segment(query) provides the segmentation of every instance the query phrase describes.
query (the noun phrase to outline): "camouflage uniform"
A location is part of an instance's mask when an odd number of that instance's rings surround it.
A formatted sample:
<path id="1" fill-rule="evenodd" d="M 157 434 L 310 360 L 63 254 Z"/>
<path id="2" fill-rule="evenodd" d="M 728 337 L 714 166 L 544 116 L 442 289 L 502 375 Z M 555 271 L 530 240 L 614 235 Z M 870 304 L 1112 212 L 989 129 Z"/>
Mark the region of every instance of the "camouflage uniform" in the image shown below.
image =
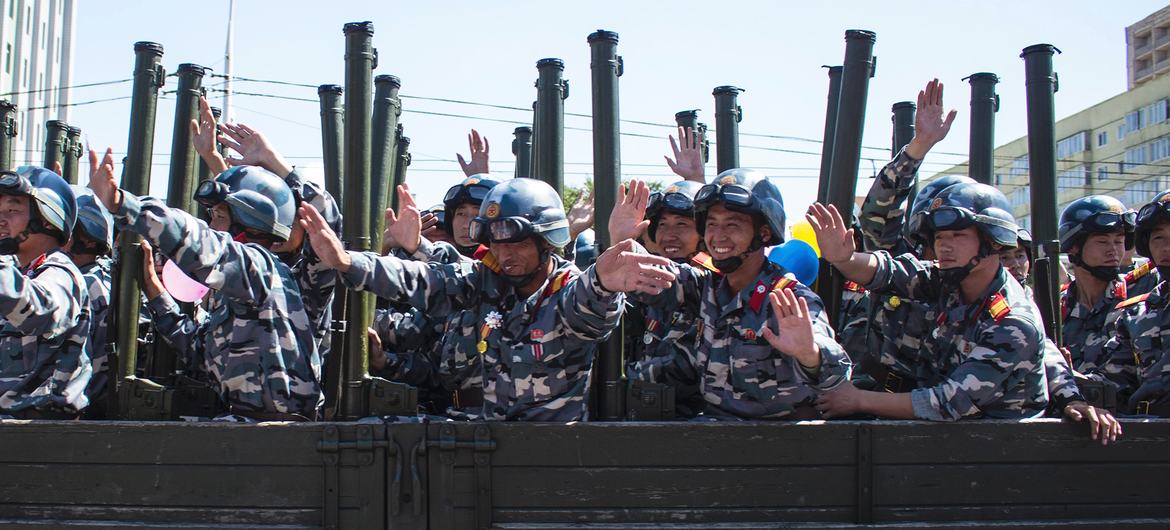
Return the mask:
<path id="1" fill-rule="evenodd" d="M 91 363 L 86 350 L 86 342 L 91 330 L 89 296 L 83 276 L 68 256 L 60 251 L 53 251 L 31 263 L 27 270 L 21 269 L 13 259 L 0 259 L 0 351 L 4 352 L 0 357 L 0 410 L 9 413 L 30 412 L 34 413 L 75 415 L 90 403 L 85 391 L 91 379 Z"/>
<path id="2" fill-rule="evenodd" d="M 698 327 L 694 320 L 678 313 L 666 314 L 653 307 L 639 307 L 640 311 L 627 311 L 627 318 L 636 313 L 641 315 L 643 322 L 639 336 L 631 343 L 627 343 L 626 376 L 628 380 L 663 384 L 675 388 L 675 412 L 678 417 L 689 418 L 696 416 L 704 409 L 704 401 L 699 389 L 699 375 L 695 369 L 695 355 Z"/>
<path id="3" fill-rule="evenodd" d="M 106 391 L 110 376 L 108 362 L 107 339 L 108 314 L 111 298 L 111 262 L 105 258 L 100 259 L 80 269 L 86 283 L 90 304 L 91 330 L 88 335 L 85 348 L 92 365 L 92 376 L 86 392 L 92 402 Z"/>
<path id="4" fill-rule="evenodd" d="M 870 305 L 871 296 L 864 288 L 853 282 L 846 282 L 842 296 L 842 302 L 836 327 L 838 331 L 839 342 L 855 365 L 864 357 L 867 351 L 867 344 L 871 330 Z"/>
<path id="5" fill-rule="evenodd" d="M 1152 261 L 1148 261 L 1143 264 L 1126 273 L 1125 278 L 1127 285 L 1127 291 L 1130 296 L 1135 296 L 1151 292 L 1161 281 L 1158 269 L 1154 266 Z"/>
<path id="6" fill-rule="evenodd" d="M 331 345 L 332 303 L 337 285 L 337 272 L 321 263 L 306 239 L 300 251 L 294 255 L 281 257 L 291 268 L 293 277 L 298 284 L 304 308 L 312 324 L 312 332 L 317 341 L 317 349 L 319 357 L 323 362 L 328 355 Z M 303 202 L 310 204 L 320 213 L 335 233 L 342 233 L 342 217 L 333 197 L 314 182 L 305 179 L 294 169 L 284 180 L 291 190 L 299 196 Z"/>
<path id="7" fill-rule="evenodd" d="M 812 406 L 818 392 L 832 389 L 849 380 L 851 364 L 842 347 L 836 342 L 820 299 L 811 290 L 785 275 L 787 271 L 772 262 L 766 261 L 751 288 L 735 293 L 730 293 L 723 278 L 709 270 L 677 264 L 671 266 L 677 277 L 670 288 L 656 296 L 636 295 L 640 301 L 666 314 L 680 314 L 697 321 L 699 341 L 694 356 L 696 370 L 701 372 L 700 389 L 706 401 L 705 415 L 723 419 L 810 419 L 819 416 Z M 792 358 L 773 349 L 761 333 L 765 326 L 775 327 L 772 308 L 767 299 L 768 290 L 791 289 L 799 297 L 806 299 L 813 319 L 815 340 L 821 355 L 821 367 L 812 374 Z"/>
<path id="8" fill-rule="evenodd" d="M 925 300 L 939 300 L 940 311 L 934 330 L 925 340 L 923 346 L 937 363 L 938 378 L 911 392 L 916 417 L 931 420 L 953 420 L 976 415 L 991 418 L 1024 418 L 1042 415 L 1048 403 L 1047 377 L 1044 367 L 1044 333 L 1032 302 L 1024 297 L 1022 287 L 1001 268 L 985 293 L 973 304 L 964 303 L 957 289 L 945 288 L 937 275 L 937 266 L 905 255 L 894 258 L 884 252 L 876 252 L 877 266 L 873 280 L 867 288 L 874 291 L 891 292 L 901 297 Z"/>
<path id="9" fill-rule="evenodd" d="M 1063 344 L 1069 351 L 1074 369 L 1084 374 L 1094 374 L 1105 362 L 1103 348 L 1110 336 L 1105 333 L 1108 323 L 1121 315 L 1115 308 L 1119 303 L 1129 299 L 1126 282 L 1120 278 L 1111 283 L 1101 298 L 1092 308 L 1076 301 L 1077 283 L 1074 281 L 1061 291 L 1060 305 L 1062 312 L 1062 332 Z"/>
<path id="10" fill-rule="evenodd" d="M 124 191 L 122 208 L 114 214 L 119 224 L 140 234 L 193 278 L 212 288 L 213 294 L 208 307 L 209 316 L 197 324 L 182 311 L 166 291 L 149 302 L 156 328 L 192 366 L 202 364 L 220 388 L 221 396 L 235 411 L 297 414 L 313 418 L 321 402 L 320 367 L 316 336 L 291 269 L 270 252 L 258 245 L 235 242 L 228 233 L 211 230 L 206 224 L 179 210 L 167 208 L 163 202 L 149 197 L 141 198 Z"/>
<path id="11" fill-rule="evenodd" d="M 443 265 L 400 260 L 371 253 L 350 253 L 352 263 L 342 280 L 352 288 L 369 291 L 396 304 L 408 304 L 434 314 L 454 314 L 442 339 L 444 359 L 467 361 L 479 357 L 483 382 L 482 405 L 460 404 L 456 412 L 467 417 L 493 420 L 574 421 L 587 419 L 586 405 L 596 345 L 618 326 L 624 295 L 603 290 L 592 267 L 581 273 L 571 263 L 553 255 L 554 269 L 543 287 L 523 300 L 503 277 L 483 262 L 464 262 Z M 447 381 L 448 387 L 459 388 L 463 381 Z"/>
<path id="12" fill-rule="evenodd" d="M 915 178 L 922 161 L 913 159 L 903 149 L 878 173 L 862 205 L 859 219 L 866 248 L 886 250 L 896 253 L 906 252 L 911 248 L 903 235 L 906 218 L 906 210 L 901 207 L 906 201 L 915 185 Z"/>
<path id="13" fill-rule="evenodd" d="M 1144 414 L 1151 413 L 1162 416 L 1170 416 L 1170 364 L 1170 355 L 1166 355 L 1167 345 L 1164 337 L 1170 328 L 1167 322 L 1170 313 L 1167 309 L 1167 285 L 1164 281 L 1151 292 L 1130 299 L 1118 305 L 1120 317 L 1106 328 L 1108 339 L 1103 347 L 1106 363 L 1102 370 L 1104 376 L 1117 385 L 1119 406 L 1124 412 Z"/>
<path id="14" fill-rule="evenodd" d="M 889 293 L 875 293 L 870 291 L 870 299 L 880 303 L 870 309 L 865 353 L 856 360 L 858 366 L 854 373 L 853 383 L 861 388 L 879 391 L 895 392 L 906 392 L 919 387 L 921 382 L 932 380 L 937 377 L 937 367 L 928 350 L 924 348 L 924 341 L 929 336 L 930 328 L 937 319 L 938 311 L 933 304 L 905 298 Z"/>

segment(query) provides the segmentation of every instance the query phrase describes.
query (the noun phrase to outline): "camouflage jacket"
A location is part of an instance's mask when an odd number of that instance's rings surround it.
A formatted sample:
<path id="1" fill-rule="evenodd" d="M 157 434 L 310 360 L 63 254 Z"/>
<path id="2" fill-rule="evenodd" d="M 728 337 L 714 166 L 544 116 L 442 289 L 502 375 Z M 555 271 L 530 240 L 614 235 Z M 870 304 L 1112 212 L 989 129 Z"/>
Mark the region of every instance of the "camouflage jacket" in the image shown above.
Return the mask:
<path id="1" fill-rule="evenodd" d="M 1111 283 L 1099 301 L 1092 308 L 1078 302 L 1076 298 L 1078 282 L 1074 281 L 1061 291 L 1060 305 L 1062 313 L 1062 331 L 1063 344 L 1070 351 L 1073 368 L 1082 373 L 1089 374 L 1096 373 L 1105 360 L 1103 356 L 1103 348 L 1109 337 L 1106 333 L 1107 324 L 1121 315 L 1114 307 L 1129 298 L 1125 280 L 1119 279 Z"/>
<path id="2" fill-rule="evenodd" d="M 521 298 L 504 278 L 483 262 L 462 262 L 444 265 L 401 260 L 390 256 L 351 252 L 352 264 L 342 278 L 351 288 L 369 291 L 396 304 L 409 304 L 430 313 L 453 315 L 442 340 L 443 359 L 469 359 L 481 357 L 483 406 L 454 411 L 466 417 L 494 420 L 571 421 L 587 419 L 587 399 L 597 343 L 605 339 L 619 324 L 624 295 L 603 290 L 592 267 L 581 273 L 571 263 L 553 255 L 554 269 L 543 286 L 528 298 Z M 462 381 L 445 382 L 448 387 L 459 388 Z"/>
<path id="3" fill-rule="evenodd" d="M 938 312 L 934 304 L 902 297 L 889 293 L 867 292 L 872 305 L 869 309 L 864 354 L 855 359 L 857 364 L 853 379 L 854 385 L 871 390 L 896 392 L 918 387 L 937 378 L 937 364 L 923 344 L 937 318 Z"/>
<path id="4" fill-rule="evenodd" d="M 871 298 L 866 290 L 854 282 L 846 282 L 842 295 L 842 302 L 836 324 L 838 340 L 855 366 L 859 363 L 866 353 L 868 336 L 871 330 L 870 307 Z M 858 375 L 855 370 L 854 376 Z"/>
<path id="5" fill-rule="evenodd" d="M 317 341 L 317 349 L 320 359 L 324 360 L 328 355 L 331 345 L 332 308 L 334 295 L 337 285 L 337 272 L 321 263 L 306 238 L 301 250 L 294 255 L 281 257 L 291 268 L 291 272 L 299 287 L 304 308 L 310 319 L 312 332 Z M 323 217 L 335 233 L 342 234 L 342 216 L 333 197 L 317 183 L 305 179 L 294 169 L 285 179 L 286 183 L 302 201 L 311 204 Z"/>
<path id="6" fill-rule="evenodd" d="M 1148 293 L 1152 291 L 1161 281 L 1160 274 L 1157 268 L 1154 266 L 1152 261 L 1147 261 L 1125 273 L 1124 277 L 1127 287 L 1128 294 L 1132 297 Z"/>
<path id="7" fill-rule="evenodd" d="M 1117 385 L 1119 406 L 1126 412 L 1142 412 L 1139 407 L 1145 402 L 1152 404 L 1164 404 L 1170 401 L 1170 355 L 1166 355 L 1170 347 L 1170 340 L 1165 339 L 1170 332 L 1170 313 L 1168 309 L 1167 282 L 1162 282 L 1150 293 L 1131 298 L 1116 306 L 1120 313 L 1118 320 L 1109 323 L 1106 330 L 1107 340 L 1103 348 L 1106 362 L 1102 370 L 1104 376 Z"/>
<path id="8" fill-rule="evenodd" d="M 82 274 L 67 255 L 60 251 L 53 251 L 31 263 L 26 269 L 19 267 L 14 259 L 0 260 L 0 353 L 0 407 L 0 411 L 16 412 L 35 408 L 44 411 L 73 413 L 84 409 L 89 402 L 86 390 L 91 378 L 91 363 L 86 350 L 86 342 L 91 330 L 89 297 Z"/>
<path id="9" fill-rule="evenodd" d="M 208 307 L 208 316 L 197 323 L 182 313 L 173 298 L 166 292 L 148 302 L 156 328 L 191 365 L 202 365 L 219 386 L 223 398 L 229 406 L 245 411 L 292 413 L 313 416 L 321 403 L 320 362 L 315 335 L 291 269 L 265 248 L 255 244 L 235 242 L 229 234 L 210 229 L 206 224 L 180 210 L 168 208 L 162 201 L 149 197 L 140 198 L 123 191 L 123 205 L 114 215 L 119 224 L 140 234 L 192 278 L 210 287 L 213 291 Z"/>
<path id="10" fill-rule="evenodd" d="M 916 176 L 922 161 L 911 158 L 903 149 L 878 173 L 862 205 L 859 220 L 867 248 L 902 253 L 910 248 L 904 237 L 907 211 L 910 205 L 905 204 L 916 183 Z"/>
<path id="11" fill-rule="evenodd" d="M 665 314 L 679 313 L 697 322 L 699 340 L 694 356 L 695 368 L 700 374 L 700 389 L 706 402 L 705 415 L 728 419 L 808 419 L 818 416 L 813 406 L 817 392 L 831 389 L 849 380 L 851 364 L 842 347 L 836 342 L 821 300 L 809 289 L 787 276 L 783 268 L 766 260 L 761 270 L 749 288 L 737 293 L 730 292 L 723 277 L 709 270 L 678 264 L 671 266 L 677 277 L 670 288 L 657 296 L 635 295 L 639 300 Z M 806 299 L 813 319 L 815 340 L 821 354 L 821 367 L 812 374 L 792 358 L 772 348 L 761 333 L 765 325 L 777 332 L 772 306 L 767 301 L 768 291 L 791 288 L 798 297 Z"/>
<path id="12" fill-rule="evenodd" d="M 108 366 L 107 336 L 108 314 L 111 297 L 111 289 L 112 283 L 110 261 L 103 258 L 80 269 L 86 284 L 89 297 L 91 330 L 86 341 L 86 352 L 92 363 L 92 376 L 86 392 L 92 402 L 103 394 L 111 377 L 110 370 L 117 368 Z"/>
<path id="13" fill-rule="evenodd" d="M 1032 301 L 1024 297 L 1022 286 L 1001 268 L 982 296 L 975 303 L 964 303 L 958 290 L 945 288 L 938 276 L 937 265 L 905 255 L 895 258 L 881 251 L 874 254 L 877 259 L 877 269 L 868 289 L 880 292 L 889 292 L 904 298 L 938 301 L 939 314 L 933 332 L 926 337 L 923 346 L 937 364 L 938 382 L 931 382 L 929 387 L 915 389 L 911 394 L 915 415 L 921 419 L 949 421 L 971 416 L 994 418 L 1024 418 L 1042 415 L 1048 403 L 1047 379 L 1044 364 L 1045 335 Z"/>

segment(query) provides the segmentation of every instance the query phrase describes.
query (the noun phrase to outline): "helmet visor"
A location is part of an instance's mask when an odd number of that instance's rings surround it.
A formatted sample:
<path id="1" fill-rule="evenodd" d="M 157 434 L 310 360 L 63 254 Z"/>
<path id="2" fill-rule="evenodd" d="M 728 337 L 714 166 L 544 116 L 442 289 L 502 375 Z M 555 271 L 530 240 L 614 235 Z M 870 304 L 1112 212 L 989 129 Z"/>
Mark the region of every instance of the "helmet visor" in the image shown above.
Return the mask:
<path id="1" fill-rule="evenodd" d="M 721 201 L 729 206 L 745 208 L 752 205 L 752 195 L 750 190 L 743 186 L 736 184 L 732 184 L 724 186 L 717 184 L 706 184 L 696 194 L 693 205 L 697 206 L 708 207 L 716 202 Z"/>
<path id="2" fill-rule="evenodd" d="M 228 193 L 228 186 L 224 183 L 211 180 L 205 180 L 198 186 L 194 195 L 194 200 L 199 204 L 207 209 L 211 209 L 224 201 Z"/>
<path id="3" fill-rule="evenodd" d="M 1156 202 L 1145 205 L 1138 213 L 1136 219 L 1136 224 L 1145 224 L 1154 221 L 1159 214 L 1165 218 L 1170 218 L 1170 202 Z"/>
<path id="4" fill-rule="evenodd" d="M 657 212 L 662 209 L 666 209 L 685 212 L 693 210 L 694 206 L 694 201 L 686 195 L 675 192 L 666 193 L 654 192 L 649 197 L 647 208 L 647 212 Z"/>
<path id="5" fill-rule="evenodd" d="M 973 225 L 975 222 L 975 216 L 971 211 L 964 208 L 949 206 L 943 206 L 929 211 L 923 212 L 923 219 L 931 229 L 935 231 L 952 230 L 961 230 Z"/>
<path id="6" fill-rule="evenodd" d="M 443 200 L 444 204 L 449 204 L 455 201 L 464 201 L 478 204 L 482 203 L 490 189 L 487 187 L 476 184 L 466 185 L 460 184 L 449 189 Z"/>
<path id="7" fill-rule="evenodd" d="M 488 221 L 474 219 L 470 226 L 470 236 L 473 241 L 484 243 L 509 243 L 521 241 L 528 238 L 534 233 L 533 226 L 528 220 L 520 217 L 510 217 Z"/>
<path id="8" fill-rule="evenodd" d="M 0 194 L 5 195 L 30 195 L 31 186 L 28 180 L 13 172 L 4 172 L 0 174 Z"/>

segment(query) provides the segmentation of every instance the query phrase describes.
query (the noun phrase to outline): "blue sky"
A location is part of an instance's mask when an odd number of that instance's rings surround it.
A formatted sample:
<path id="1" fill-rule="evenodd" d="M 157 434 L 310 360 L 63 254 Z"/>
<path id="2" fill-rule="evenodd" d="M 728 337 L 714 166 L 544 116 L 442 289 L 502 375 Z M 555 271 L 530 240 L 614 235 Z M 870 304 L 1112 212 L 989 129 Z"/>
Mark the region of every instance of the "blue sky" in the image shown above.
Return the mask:
<path id="1" fill-rule="evenodd" d="M 343 82 L 344 22 L 373 20 L 380 61 L 376 74 L 395 74 L 403 80 L 402 94 L 528 108 L 535 98 L 536 61 L 549 56 L 564 59 L 571 90 L 566 112 L 591 113 L 588 34 L 599 28 L 618 32 L 626 72 L 620 80 L 621 118 L 670 125 L 677 110 L 699 108 L 702 121 L 714 125 L 712 87 L 729 84 L 743 87 L 741 132 L 818 140 L 822 137 L 827 79 L 820 65 L 841 63 L 846 29 L 856 28 L 876 31 L 877 73 L 870 86 L 864 141 L 863 157 L 888 158 L 891 104 L 912 99 L 929 78 L 938 77 L 947 85 L 947 105 L 960 111 L 951 135 L 924 166 L 927 175 L 966 159 L 970 87 L 960 79 L 981 70 L 999 74 L 1002 104 L 996 123 L 997 145 L 1026 134 L 1022 47 L 1046 41 L 1065 52 L 1054 60 L 1061 82 L 1056 104 L 1058 119 L 1126 90 L 1124 27 L 1165 6 L 1164 2 L 1137 0 L 1109 4 L 1083 1 L 1037 2 L 695 2 L 331 2 L 238 0 L 236 6 L 235 76 L 317 85 Z M 80 2 L 74 84 L 126 79 L 132 74 L 134 41 L 147 40 L 163 43 L 168 72 L 187 61 L 223 71 L 227 0 L 204 0 L 195 11 L 191 3 L 131 1 Z M 462 176 L 453 155 L 467 151 L 466 134 L 474 126 L 492 141 L 493 173 L 512 174 L 511 122 L 531 122 L 527 112 L 404 98 L 403 122 L 412 141 L 413 163 L 406 178 L 424 205 L 433 204 Z M 295 164 L 319 174 L 321 147 L 317 104 L 240 95 L 234 97 L 234 118 L 264 131 Z M 741 162 L 778 177 L 791 218 L 799 216 L 815 196 L 820 145 L 814 141 L 741 136 Z M 625 177 L 673 181 L 662 155 L 669 153 L 668 128 L 622 123 L 622 131 L 662 138 L 622 137 L 621 152 Z M 70 119 L 94 145 L 125 152 L 130 101 L 124 100 L 73 107 Z M 152 192 L 163 194 L 173 122 L 173 100 L 165 95 L 159 106 Z M 591 174 L 592 144 L 589 131 L 566 131 L 566 183 L 578 184 Z M 237 82 L 235 90 L 316 99 L 315 89 Z M 74 90 L 74 102 L 130 95 L 130 83 Z M 861 161 L 861 193 L 881 162 Z M 589 118 L 568 116 L 566 126 L 589 128 Z M 484 119 L 440 117 L 411 111 L 460 114 Z M 223 80 L 209 78 L 204 84 L 217 87 Z"/>

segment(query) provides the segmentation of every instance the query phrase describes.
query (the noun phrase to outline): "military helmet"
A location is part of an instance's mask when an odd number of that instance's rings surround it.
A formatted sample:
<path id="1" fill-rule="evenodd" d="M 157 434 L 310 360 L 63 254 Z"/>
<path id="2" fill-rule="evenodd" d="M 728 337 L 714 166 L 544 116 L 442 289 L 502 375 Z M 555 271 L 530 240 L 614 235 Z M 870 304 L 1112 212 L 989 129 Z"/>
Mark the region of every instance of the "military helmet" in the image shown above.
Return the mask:
<path id="1" fill-rule="evenodd" d="M 454 237 L 453 224 L 456 209 L 463 204 L 471 204 L 475 206 L 481 206 L 489 191 L 501 183 L 499 179 L 488 173 L 480 173 L 466 178 L 458 184 L 449 188 L 443 200 L 444 212 L 443 218 L 440 222 L 446 232 Z"/>
<path id="2" fill-rule="evenodd" d="M 109 252 L 113 246 L 113 233 L 114 221 L 112 215 L 97 200 L 92 191 L 86 187 L 74 185 L 72 187 L 75 196 L 77 207 L 77 226 L 81 228 L 85 235 L 100 245 L 105 245 L 99 248 L 99 252 Z"/>
<path id="3" fill-rule="evenodd" d="M 648 229 L 648 234 L 651 241 L 656 241 L 657 224 L 664 213 L 671 213 L 692 218 L 695 210 L 694 199 L 698 191 L 704 186 L 697 182 L 684 180 L 673 183 L 660 192 L 655 192 L 650 195 L 646 209 L 645 218 L 651 220 Z"/>
<path id="4" fill-rule="evenodd" d="M 586 229 L 577 236 L 575 243 L 575 249 L 574 260 L 577 267 L 583 270 L 594 263 L 598 256 L 598 251 L 595 241 L 595 233 L 593 229 Z"/>
<path id="5" fill-rule="evenodd" d="M 1139 210 L 1136 218 L 1135 243 L 1137 253 L 1148 258 L 1152 258 L 1149 247 L 1150 234 L 1161 222 L 1170 222 L 1170 189 L 1157 194 L 1150 203 L 1146 204 Z"/>
<path id="6" fill-rule="evenodd" d="M 1090 195 L 1073 201 L 1064 209 L 1060 217 L 1058 232 L 1062 252 L 1069 252 L 1072 247 L 1082 244 L 1085 238 L 1091 234 L 1122 232 L 1126 237 L 1126 249 L 1133 247 L 1137 213 L 1127 207 L 1118 199 L 1105 195 Z"/>
<path id="7" fill-rule="evenodd" d="M 32 215 L 30 219 L 29 230 L 33 232 L 41 232 L 48 227 L 54 229 L 59 243 L 63 245 L 69 240 L 77 220 L 77 205 L 73 190 L 66 180 L 56 173 L 46 168 L 34 166 L 22 166 L 13 171 L 0 172 L 0 195 L 23 195 L 31 198 L 30 205 Z"/>
<path id="8" fill-rule="evenodd" d="M 924 184 L 915 197 L 907 216 L 907 237 L 919 244 L 927 244 L 924 240 L 920 239 L 922 218 L 922 213 L 926 211 L 934 198 L 945 189 L 953 185 L 975 183 L 975 180 L 963 175 L 943 175 Z"/>
<path id="9" fill-rule="evenodd" d="M 473 241 L 484 244 L 492 242 L 516 242 L 538 234 L 554 248 L 562 248 L 570 243 L 569 223 L 560 197 L 553 188 L 544 182 L 533 178 L 515 178 L 499 184 L 491 188 L 483 199 L 478 216 L 473 219 L 470 228 L 470 236 Z"/>
<path id="10" fill-rule="evenodd" d="M 229 206 L 233 223 L 271 236 L 278 241 L 287 241 L 296 215 L 296 207 L 293 193 L 284 180 L 267 170 L 257 166 L 235 166 L 219 174 L 215 180 L 202 182 L 196 190 L 194 199 L 209 210 L 222 202 Z"/>
<path id="11" fill-rule="evenodd" d="M 722 203 L 727 209 L 757 217 L 768 225 L 772 233 L 771 241 L 762 242 L 767 245 L 776 245 L 784 242 L 784 232 L 786 225 L 786 216 L 781 192 L 761 171 L 751 169 L 735 168 L 721 172 L 714 182 L 702 186 L 696 193 L 694 201 L 696 227 L 701 237 L 705 235 L 705 224 L 709 207 Z"/>
<path id="12" fill-rule="evenodd" d="M 989 185 L 977 183 L 962 183 L 953 185 L 943 190 L 929 202 L 929 207 L 922 214 L 922 221 L 919 234 L 927 241 L 932 240 L 935 232 L 946 230 L 958 230 L 974 226 L 991 241 L 1007 248 L 1014 248 L 1018 245 L 1019 227 L 1010 211 L 1010 204 L 1001 192 Z"/>
<path id="13" fill-rule="evenodd" d="M 437 221 L 438 227 L 449 233 L 446 226 L 445 222 L 447 218 L 445 211 L 445 206 L 441 203 L 427 208 L 426 212 L 434 215 Z"/>
<path id="14" fill-rule="evenodd" d="M 1017 231 L 1017 243 L 1019 248 L 1025 251 L 1029 261 L 1032 261 L 1032 249 L 1033 239 L 1031 233 L 1026 229 L 1020 226 Z"/>

